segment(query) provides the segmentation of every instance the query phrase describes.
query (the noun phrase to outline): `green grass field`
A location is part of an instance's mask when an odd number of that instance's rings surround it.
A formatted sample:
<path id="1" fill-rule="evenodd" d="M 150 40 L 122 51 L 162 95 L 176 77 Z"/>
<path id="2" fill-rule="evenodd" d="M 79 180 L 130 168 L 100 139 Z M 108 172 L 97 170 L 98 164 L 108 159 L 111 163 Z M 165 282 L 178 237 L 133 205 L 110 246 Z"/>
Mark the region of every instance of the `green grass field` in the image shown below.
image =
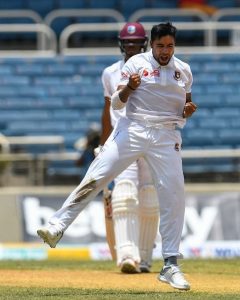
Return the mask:
<path id="1" fill-rule="evenodd" d="M 124 275 L 120 273 L 114 262 L 108 261 L 0 261 L 0 299 L 62 299 L 92 299 L 90 300 L 126 299 L 130 300 L 135 299 L 164 299 L 188 300 L 230 299 L 235 300 L 240 299 L 240 259 L 219 260 L 183 260 L 182 269 L 192 286 L 190 291 L 179 291 L 172 288 L 168 285 L 160 282 L 156 279 L 157 275 L 162 264 L 160 261 L 154 261 L 151 274 Z"/>

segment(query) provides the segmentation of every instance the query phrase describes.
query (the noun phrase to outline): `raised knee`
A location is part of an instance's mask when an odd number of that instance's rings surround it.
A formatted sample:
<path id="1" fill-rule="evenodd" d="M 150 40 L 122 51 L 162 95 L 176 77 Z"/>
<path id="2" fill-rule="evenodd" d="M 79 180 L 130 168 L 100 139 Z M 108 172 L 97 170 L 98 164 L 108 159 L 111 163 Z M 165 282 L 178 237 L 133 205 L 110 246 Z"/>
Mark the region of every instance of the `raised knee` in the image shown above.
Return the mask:
<path id="1" fill-rule="evenodd" d="M 96 180 L 92 180 L 86 183 L 78 189 L 75 192 L 75 194 L 73 198 L 72 203 L 78 203 L 86 199 L 96 188 Z"/>

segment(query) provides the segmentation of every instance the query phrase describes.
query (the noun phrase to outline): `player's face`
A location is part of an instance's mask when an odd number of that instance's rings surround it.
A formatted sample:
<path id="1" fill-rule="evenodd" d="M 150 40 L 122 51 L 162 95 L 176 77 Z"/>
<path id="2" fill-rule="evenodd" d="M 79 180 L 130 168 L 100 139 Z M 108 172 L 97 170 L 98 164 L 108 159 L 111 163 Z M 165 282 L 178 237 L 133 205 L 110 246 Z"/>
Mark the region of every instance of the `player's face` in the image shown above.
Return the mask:
<path id="1" fill-rule="evenodd" d="M 141 53 L 141 51 L 144 41 L 140 39 L 126 39 L 128 40 L 123 40 L 123 44 L 125 55 L 125 59 L 127 60 L 131 57 L 139 53 Z"/>
<path id="2" fill-rule="evenodd" d="M 151 40 L 151 45 L 154 58 L 157 60 L 160 65 L 164 66 L 168 64 L 171 58 L 174 53 L 175 47 L 175 41 L 173 37 L 169 35 L 168 35 L 152 41 Z"/>

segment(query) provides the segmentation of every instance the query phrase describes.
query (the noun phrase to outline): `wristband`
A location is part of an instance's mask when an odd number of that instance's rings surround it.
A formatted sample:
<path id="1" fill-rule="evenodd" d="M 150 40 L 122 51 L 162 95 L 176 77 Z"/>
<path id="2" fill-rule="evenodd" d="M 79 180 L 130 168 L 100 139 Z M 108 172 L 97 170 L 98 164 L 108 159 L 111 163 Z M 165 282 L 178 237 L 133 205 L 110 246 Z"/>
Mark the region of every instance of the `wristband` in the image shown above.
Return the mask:
<path id="1" fill-rule="evenodd" d="M 120 98 L 119 97 L 119 91 L 116 91 L 116 93 L 115 91 L 111 97 L 111 103 L 113 110 L 119 110 L 125 107 L 126 103 L 122 102 Z"/>
<path id="2" fill-rule="evenodd" d="M 137 90 L 133 88 L 128 84 L 127 83 L 127 87 L 133 91 Z"/>

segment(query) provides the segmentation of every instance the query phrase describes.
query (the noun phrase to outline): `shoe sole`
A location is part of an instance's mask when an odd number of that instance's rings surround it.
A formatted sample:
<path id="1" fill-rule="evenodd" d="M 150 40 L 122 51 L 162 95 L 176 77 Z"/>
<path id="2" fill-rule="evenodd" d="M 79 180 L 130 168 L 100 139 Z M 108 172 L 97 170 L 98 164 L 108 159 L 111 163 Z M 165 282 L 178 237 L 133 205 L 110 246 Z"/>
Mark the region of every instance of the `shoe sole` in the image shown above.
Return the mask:
<path id="1" fill-rule="evenodd" d="M 164 276 L 158 276 L 158 279 L 163 282 L 165 283 L 169 283 L 168 282 L 165 278 Z"/>
<path id="2" fill-rule="evenodd" d="M 38 232 L 37 233 L 40 238 L 45 242 L 43 243 L 47 243 L 51 248 L 55 248 L 56 247 L 56 243 L 53 243 L 50 241 L 46 232 L 40 229 L 36 231 Z"/>
<path id="3" fill-rule="evenodd" d="M 133 264 L 128 263 L 124 263 L 121 268 L 121 272 L 123 273 L 130 274 L 134 274 L 139 273 L 135 266 L 131 265 Z"/>
<path id="4" fill-rule="evenodd" d="M 190 290 L 190 286 L 188 287 L 179 286 L 174 284 L 175 283 L 169 282 L 168 282 L 164 276 L 158 276 L 158 280 L 164 283 L 169 284 L 174 288 L 176 289 L 183 290 Z"/>

